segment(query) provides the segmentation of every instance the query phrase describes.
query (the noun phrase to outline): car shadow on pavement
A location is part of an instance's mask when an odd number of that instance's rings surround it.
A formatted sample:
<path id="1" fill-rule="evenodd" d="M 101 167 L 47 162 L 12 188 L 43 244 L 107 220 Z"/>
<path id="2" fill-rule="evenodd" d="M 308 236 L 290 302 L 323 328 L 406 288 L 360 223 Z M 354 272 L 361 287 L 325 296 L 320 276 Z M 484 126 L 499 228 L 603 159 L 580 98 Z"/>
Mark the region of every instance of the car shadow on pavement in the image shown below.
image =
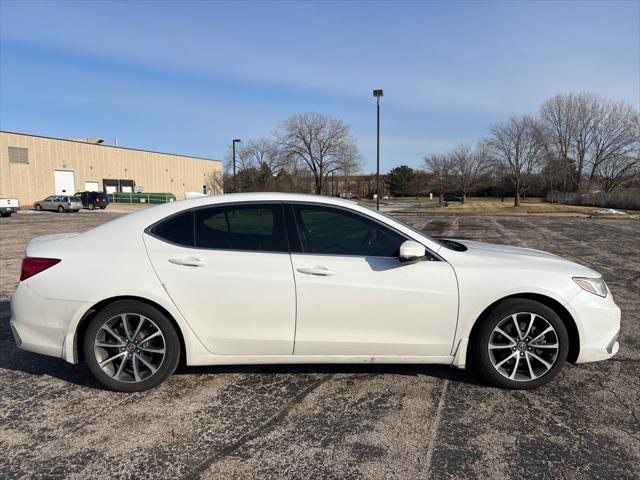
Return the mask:
<path id="1" fill-rule="evenodd" d="M 393 364 L 280 364 L 278 365 L 239 365 L 223 366 L 179 367 L 176 375 L 205 374 L 219 374 L 238 373 L 262 375 L 287 374 L 342 374 L 383 375 L 388 374 L 414 376 L 426 376 L 477 385 L 487 385 L 473 373 L 444 365 Z M 0 300 L 0 369 L 31 375 L 53 377 L 80 386 L 102 389 L 99 383 L 93 379 L 87 368 L 83 364 L 77 365 L 70 364 L 61 359 L 25 351 L 16 346 L 9 324 L 10 312 L 8 300 Z"/>
<path id="2" fill-rule="evenodd" d="M 470 370 L 462 370 L 446 365 L 418 364 L 380 364 L 280 364 L 258 365 L 235 365 L 213 366 L 181 367 L 176 371 L 175 375 L 204 374 L 228 374 L 232 373 L 265 375 L 282 374 L 325 374 L 329 375 L 338 374 L 349 374 L 366 376 L 371 375 L 386 375 L 423 376 L 449 380 L 454 382 L 482 386 L 490 385 Z"/>

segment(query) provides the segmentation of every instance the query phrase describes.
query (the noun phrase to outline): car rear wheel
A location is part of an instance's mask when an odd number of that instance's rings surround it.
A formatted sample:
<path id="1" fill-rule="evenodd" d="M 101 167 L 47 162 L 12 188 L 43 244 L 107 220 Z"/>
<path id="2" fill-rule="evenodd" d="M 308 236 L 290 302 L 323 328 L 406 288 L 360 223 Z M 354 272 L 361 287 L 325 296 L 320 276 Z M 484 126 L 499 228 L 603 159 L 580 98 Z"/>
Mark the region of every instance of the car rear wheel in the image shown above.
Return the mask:
<path id="1" fill-rule="evenodd" d="M 90 210 L 94 210 L 95 208 L 95 204 L 91 203 L 89 203 L 88 208 Z"/>
<path id="2" fill-rule="evenodd" d="M 106 207 L 107 206 L 100 206 L 100 209 L 104 210 Z"/>
<path id="3" fill-rule="evenodd" d="M 57 209 L 59 213 L 64 213 L 64 211 L 65 211 L 63 206 L 59 206 Z"/>
<path id="4" fill-rule="evenodd" d="M 501 387 L 513 389 L 532 389 L 547 383 L 557 375 L 566 361 L 569 344 L 567 331 L 561 319 L 552 309 L 541 303 L 527 299 L 510 299 L 500 304 L 485 318 L 472 342 L 474 367 L 490 382 Z"/>
<path id="5" fill-rule="evenodd" d="M 97 380 L 109 389 L 126 392 L 143 391 L 157 386 L 172 374 L 177 367 L 180 355 L 180 343 L 176 331 L 171 322 L 162 312 L 151 306 L 137 301 L 117 301 L 101 311 L 91 320 L 84 338 L 83 349 L 88 368 Z"/>

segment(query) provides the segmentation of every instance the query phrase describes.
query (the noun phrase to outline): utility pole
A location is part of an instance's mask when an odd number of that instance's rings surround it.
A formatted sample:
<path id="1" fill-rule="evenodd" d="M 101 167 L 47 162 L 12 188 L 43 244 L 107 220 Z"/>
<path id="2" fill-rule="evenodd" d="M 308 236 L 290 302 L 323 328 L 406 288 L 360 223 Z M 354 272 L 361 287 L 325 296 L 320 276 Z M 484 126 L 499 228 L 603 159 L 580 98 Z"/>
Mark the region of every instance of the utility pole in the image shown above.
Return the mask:
<path id="1" fill-rule="evenodd" d="M 383 89 L 373 90 L 373 96 L 376 97 L 377 107 L 377 159 L 376 182 L 376 209 L 379 210 L 380 200 L 380 99 L 383 95 Z"/>
<path id="2" fill-rule="evenodd" d="M 235 147 L 236 143 L 240 143 L 242 141 L 239 139 L 233 139 L 232 144 L 233 167 L 233 192 L 235 193 L 237 192 L 236 175 L 236 158 Z"/>

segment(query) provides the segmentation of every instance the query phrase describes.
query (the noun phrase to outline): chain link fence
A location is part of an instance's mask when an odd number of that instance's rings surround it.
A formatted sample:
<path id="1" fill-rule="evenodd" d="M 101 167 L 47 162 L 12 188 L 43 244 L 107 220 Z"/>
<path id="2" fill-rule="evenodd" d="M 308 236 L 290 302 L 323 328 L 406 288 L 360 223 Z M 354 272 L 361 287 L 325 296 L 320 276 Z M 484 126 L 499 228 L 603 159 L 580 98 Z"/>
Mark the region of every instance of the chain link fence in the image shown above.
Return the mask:
<path id="1" fill-rule="evenodd" d="M 546 198 L 548 202 L 576 205 L 590 206 L 631 210 L 640 210 L 640 192 L 618 192 L 608 193 L 604 192 L 590 193 L 568 192 L 548 192 Z"/>
<path id="2" fill-rule="evenodd" d="M 119 192 L 117 193 L 113 193 L 113 203 L 125 203 L 127 204 L 138 203 L 161 204 L 175 201 L 176 197 L 171 193 L 133 193 Z"/>

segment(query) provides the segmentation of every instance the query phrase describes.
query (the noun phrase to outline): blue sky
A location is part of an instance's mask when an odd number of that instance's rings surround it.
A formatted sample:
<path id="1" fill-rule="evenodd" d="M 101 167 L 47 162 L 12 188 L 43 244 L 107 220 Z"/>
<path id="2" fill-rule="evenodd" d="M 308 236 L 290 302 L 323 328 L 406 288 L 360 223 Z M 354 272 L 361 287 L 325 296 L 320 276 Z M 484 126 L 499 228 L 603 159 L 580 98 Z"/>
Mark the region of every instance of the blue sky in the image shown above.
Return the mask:
<path id="1" fill-rule="evenodd" d="M 460 143 L 485 137 L 489 126 L 517 114 L 534 114 L 545 99 L 557 93 L 588 91 L 640 107 L 640 1 L 500 2 L 209 2 L 203 1 L 117 2 L 97 1 L 73 2 L 0 0 L 0 129 L 62 137 L 102 136 L 110 144 L 117 134 L 121 145 L 221 159 L 225 155 L 231 139 L 267 136 L 287 117 L 299 112 L 312 111 L 334 115 L 350 125 L 369 172 L 375 168 L 375 103 L 371 90 L 383 87 L 381 158 L 383 171 L 402 163 L 418 167 L 424 154 L 445 151 Z"/>

